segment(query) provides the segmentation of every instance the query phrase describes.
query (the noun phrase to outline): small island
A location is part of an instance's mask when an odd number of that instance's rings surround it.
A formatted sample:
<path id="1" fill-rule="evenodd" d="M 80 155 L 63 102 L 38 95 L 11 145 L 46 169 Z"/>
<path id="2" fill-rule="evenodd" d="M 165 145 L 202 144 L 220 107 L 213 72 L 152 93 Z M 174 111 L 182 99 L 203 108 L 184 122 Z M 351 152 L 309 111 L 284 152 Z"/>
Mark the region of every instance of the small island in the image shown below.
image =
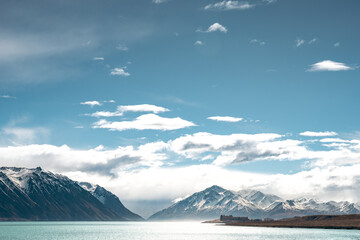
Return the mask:
<path id="1" fill-rule="evenodd" d="M 351 214 L 349 215 L 316 215 L 287 218 L 276 220 L 270 218 L 260 219 L 250 219 L 247 217 L 237 217 L 221 215 L 220 219 L 203 222 L 205 223 L 221 223 L 230 226 L 243 226 L 266 227 L 296 228 L 312 228 L 335 229 L 353 229 L 360 230 L 360 214 Z"/>

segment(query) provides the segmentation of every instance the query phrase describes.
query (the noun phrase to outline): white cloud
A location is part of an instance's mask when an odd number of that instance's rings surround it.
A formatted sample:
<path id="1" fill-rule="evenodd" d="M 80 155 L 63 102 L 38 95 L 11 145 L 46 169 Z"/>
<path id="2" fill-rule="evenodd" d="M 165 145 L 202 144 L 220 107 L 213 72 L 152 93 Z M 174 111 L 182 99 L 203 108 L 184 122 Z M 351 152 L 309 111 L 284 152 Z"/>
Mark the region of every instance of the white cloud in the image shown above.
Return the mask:
<path id="1" fill-rule="evenodd" d="M 92 107 L 97 106 L 101 106 L 102 104 L 98 101 L 87 101 L 79 103 L 82 105 L 88 105 Z"/>
<path id="2" fill-rule="evenodd" d="M 209 27 L 205 32 L 215 32 L 217 31 L 225 33 L 227 33 L 228 29 L 227 31 L 227 28 L 218 23 L 215 23 L 210 26 Z M 205 31 L 203 31 L 199 29 L 195 31 L 199 32 L 203 32 Z"/>
<path id="3" fill-rule="evenodd" d="M 111 122 L 104 120 L 99 121 L 94 123 L 93 128 L 103 128 L 108 129 L 114 131 L 121 131 L 133 129 L 140 130 L 175 130 L 193 126 L 197 126 L 195 124 L 189 121 L 182 119 L 178 117 L 174 118 L 167 118 L 161 117 L 155 114 L 146 114 L 138 117 L 134 121 L 129 121 Z"/>
<path id="4" fill-rule="evenodd" d="M 152 0 L 153 3 L 158 4 L 163 3 L 169 1 L 167 0 Z"/>
<path id="5" fill-rule="evenodd" d="M 37 142 L 41 142 L 47 139 L 47 138 L 50 134 L 50 132 L 47 128 L 41 127 L 26 128 L 22 127 L 12 126 L 8 126 L 3 128 L 1 133 L 0 136 L 2 135 L 3 139 L 5 139 L 13 145 L 18 145 L 31 144 Z"/>
<path id="6" fill-rule="evenodd" d="M 297 39 L 296 42 L 296 47 L 299 47 L 305 43 L 306 42 L 302 39 Z"/>
<path id="7" fill-rule="evenodd" d="M 337 201 L 342 201 L 346 200 L 356 202 L 360 200 L 360 194 L 358 190 L 360 186 L 360 164 L 349 166 L 337 167 L 317 168 L 292 174 L 262 174 L 236 170 L 229 170 L 216 166 L 203 164 L 183 167 L 156 167 L 141 169 L 137 171 L 119 171 L 116 178 L 101 177 L 79 172 L 69 172 L 67 175 L 79 181 L 89 181 L 90 178 L 95 183 L 102 185 L 114 192 L 123 200 L 162 200 L 164 199 L 171 200 L 183 197 L 204 189 L 213 185 L 218 185 L 231 190 L 254 189 L 262 191 L 266 193 L 276 194 L 286 199 L 292 199 L 300 197 L 310 197 L 326 201 L 334 200 Z M 153 189 L 149 193 L 148 189 Z"/>
<path id="8" fill-rule="evenodd" d="M 105 59 L 102 57 L 94 57 L 93 60 L 96 61 L 102 61 Z"/>
<path id="9" fill-rule="evenodd" d="M 102 101 L 105 103 L 115 103 L 115 100 L 104 100 L 106 101 Z"/>
<path id="10" fill-rule="evenodd" d="M 90 114 L 90 116 L 95 117 L 110 117 L 123 116 L 123 112 L 117 112 L 101 111 L 97 111 L 97 112 Z"/>
<path id="11" fill-rule="evenodd" d="M 340 45 L 339 41 L 338 43 L 337 41 L 335 44 L 334 42 L 334 47 L 339 47 Z"/>
<path id="12" fill-rule="evenodd" d="M 335 142 L 342 143 L 351 142 L 348 140 L 346 140 L 338 138 L 324 138 L 319 140 L 321 141 L 319 142 L 326 142 L 324 143 L 332 142 L 330 143 Z"/>
<path id="13" fill-rule="evenodd" d="M 48 170 L 66 174 L 76 180 L 85 180 L 102 185 L 118 194 L 121 199 L 132 200 L 173 199 L 185 196 L 215 184 L 234 190 L 251 188 L 279 195 L 285 198 L 291 198 L 303 196 L 314 197 L 324 200 L 346 200 L 359 201 L 360 195 L 360 140 L 345 140 L 337 138 L 329 138 L 320 140 L 325 143 L 350 143 L 339 148 L 321 151 L 313 151 L 304 146 L 304 142 L 286 138 L 282 135 L 270 133 L 258 134 L 244 134 L 216 135 L 208 133 L 196 133 L 173 139 L 166 143 L 161 141 L 138 146 L 128 146 L 109 149 L 101 145 L 92 149 L 83 150 L 70 148 L 69 146 L 39 145 L 14 146 L 0 147 L 0 161 L 4 166 L 31 167 L 40 166 Z M 310 168 L 293 174 L 262 174 L 223 168 L 223 165 L 239 163 L 246 161 L 267 160 L 287 160 L 295 160 L 306 159 L 311 160 Z M 210 164 L 186 163 L 191 166 L 169 166 L 173 159 L 180 159 L 181 156 L 204 161 L 216 160 Z M 153 190 L 147 194 L 142 194 L 149 189 Z"/>
<path id="14" fill-rule="evenodd" d="M 255 4 L 251 4 L 247 2 L 242 2 L 229 0 L 225 0 L 220 2 L 212 4 L 209 4 L 204 7 L 205 10 L 244 10 L 249 9 L 255 7 Z"/>
<path id="15" fill-rule="evenodd" d="M 127 51 L 130 49 L 124 44 L 118 44 L 118 46 L 116 48 L 117 50 L 122 51 Z"/>
<path id="16" fill-rule="evenodd" d="M 154 105 L 148 104 L 140 104 L 138 105 L 122 105 L 118 106 L 116 111 L 115 112 L 101 111 L 96 112 L 91 114 L 91 116 L 96 117 L 107 117 L 124 116 L 122 115 L 126 112 L 145 112 L 160 113 L 170 111 L 169 109 L 162 107 Z"/>
<path id="17" fill-rule="evenodd" d="M 300 133 L 301 136 L 316 137 L 321 137 L 334 136 L 338 135 L 337 133 L 332 131 L 318 132 L 308 131 L 307 131 Z"/>
<path id="18" fill-rule="evenodd" d="M 116 109 L 120 112 L 149 112 L 158 113 L 165 112 L 169 111 L 169 109 L 162 107 L 154 105 L 148 104 L 142 104 L 138 105 L 124 105 L 118 106 L 118 109 Z"/>
<path id="19" fill-rule="evenodd" d="M 316 42 L 317 42 L 318 39 L 316 38 L 311 39 L 308 43 L 311 44 L 312 44 Z"/>
<path id="20" fill-rule="evenodd" d="M 197 41 L 193 44 L 196 45 L 201 46 L 205 44 L 203 42 L 198 40 L 199 41 Z"/>
<path id="21" fill-rule="evenodd" d="M 192 135 L 186 135 L 178 138 L 170 142 L 171 150 L 178 154 L 185 156 L 187 158 L 195 160 L 200 159 L 210 154 L 217 155 L 213 163 L 214 165 L 227 165 L 243 163 L 252 161 L 267 160 L 292 160 L 301 159 L 307 151 L 305 147 L 301 146 L 302 142 L 288 139 L 280 139 L 283 137 L 278 134 L 242 134 L 220 135 L 216 135 L 204 132 L 200 132 Z"/>
<path id="22" fill-rule="evenodd" d="M 15 99 L 17 98 L 9 95 L 0 95 L 0 98 L 11 99 Z"/>
<path id="23" fill-rule="evenodd" d="M 249 42 L 252 43 L 256 43 L 260 45 L 264 45 L 267 44 L 263 41 L 257 39 L 253 39 Z"/>
<path id="24" fill-rule="evenodd" d="M 114 68 L 111 72 L 110 74 L 112 75 L 125 76 L 125 77 L 130 76 L 130 73 L 126 72 L 126 68 L 128 67 L 122 67 L 118 68 Z"/>
<path id="25" fill-rule="evenodd" d="M 230 122 L 238 122 L 243 120 L 243 118 L 232 117 L 228 116 L 214 116 L 206 118 L 208 119 L 217 121 Z"/>
<path id="26" fill-rule="evenodd" d="M 111 150 L 107 150 L 103 147 L 99 146 L 93 149 L 81 150 L 71 148 L 66 145 L 58 146 L 44 144 L 39 146 L 35 144 L 23 146 L 17 146 L 0 147 L 0 160 L 3 165 L 22 167 L 30 167 L 41 166 L 49 170 L 64 171 L 79 171 L 98 174 L 108 176 L 115 176 L 118 169 L 127 169 L 141 166 L 150 167 L 161 166 L 166 158 L 165 154 L 160 152 L 166 145 L 162 142 L 155 142 L 148 144 L 142 145 L 137 148 L 131 146 L 121 147 Z"/>
<path id="27" fill-rule="evenodd" d="M 318 71 L 344 71 L 350 70 L 354 69 L 348 66 L 343 63 L 339 62 L 335 62 L 330 60 L 325 60 L 311 65 L 310 69 L 307 70 L 311 72 Z"/>
<path id="28" fill-rule="evenodd" d="M 263 0 L 263 2 L 265 2 L 267 4 L 271 4 L 277 2 L 277 0 Z"/>

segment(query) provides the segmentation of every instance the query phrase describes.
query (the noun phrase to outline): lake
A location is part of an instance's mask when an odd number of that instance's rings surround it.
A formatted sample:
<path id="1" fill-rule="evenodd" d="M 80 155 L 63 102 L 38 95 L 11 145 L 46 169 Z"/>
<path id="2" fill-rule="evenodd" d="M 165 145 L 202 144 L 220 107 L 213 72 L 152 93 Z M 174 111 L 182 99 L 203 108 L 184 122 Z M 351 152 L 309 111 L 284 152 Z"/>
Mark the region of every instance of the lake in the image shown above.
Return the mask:
<path id="1" fill-rule="evenodd" d="M 312 239 L 336 240 L 345 239 L 349 240 L 354 239 L 360 239 L 360 230 L 354 230 L 306 229 L 284 228 L 269 228 L 247 227 L 236 227 L 211 224 L 204 224 L 197 222 L 0 222 L 0 239 L 3 240 L 124 240 L 208 240 L 254 240 L 266 239 L 287 240 L 291 239 L 295 240 Z"/>

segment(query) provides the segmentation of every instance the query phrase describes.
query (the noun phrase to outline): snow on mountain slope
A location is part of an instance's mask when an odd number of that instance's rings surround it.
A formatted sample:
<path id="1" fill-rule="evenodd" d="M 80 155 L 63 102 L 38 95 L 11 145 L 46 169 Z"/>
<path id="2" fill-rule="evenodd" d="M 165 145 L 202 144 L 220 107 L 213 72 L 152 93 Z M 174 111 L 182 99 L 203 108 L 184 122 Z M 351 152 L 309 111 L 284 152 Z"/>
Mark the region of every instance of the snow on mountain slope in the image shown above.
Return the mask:
<path id="1" fill-rule="evenodd" d="M 76 182 L 64 176 L 45 171 L 40 168 L 26 168 L 0 167 L 0 220 L 127 220 L 127 218 L 123 217 L 110 209 L 93 196 L 91 192 L 85 190 Z"/>
<path id="2" fill-rule="evenodd" d="M 84 189 L 88 191 L 96 198 L 108 208 L 120 216 L 124 217 L 126 220 L 133 221 L 140 221 L 144 220 L 143 218 L 127 209 L 121 202 L 119 198 L 115 195 L 109 191 L 108 191 L 104 188 L 98 185 L 94 185 L 86 182 L 81 182 L 78 184 L 84 188 Z"/>
<path id="3" fill-rule="evenodd" d="M 149 218 L 149 220 L 189 219 L 215 219 L 222 215 L 245 216 L 251 218 L 263 218 L 267 217 L 279 219 L 280 218 L 318 214 L 353 214 L 360 213 L 359 207 L 355 204 L 347 202 L 322 202 L 307 198 L 301 198 L 293 200 L 284 200 L 277 196 L 269 194 L 265 194 L 259 191 L 249 189 L 237 191 L 230 191 L 218 186 L 213 186 L 200 192 L 195 193 L 165 209 L 156 213 Z"/>

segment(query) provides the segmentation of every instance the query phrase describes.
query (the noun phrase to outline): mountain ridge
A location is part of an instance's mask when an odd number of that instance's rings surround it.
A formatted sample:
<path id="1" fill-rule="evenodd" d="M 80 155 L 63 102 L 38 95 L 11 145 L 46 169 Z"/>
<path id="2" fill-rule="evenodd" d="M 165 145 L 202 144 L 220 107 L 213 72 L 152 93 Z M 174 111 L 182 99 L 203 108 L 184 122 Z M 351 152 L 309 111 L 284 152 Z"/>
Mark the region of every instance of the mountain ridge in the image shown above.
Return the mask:
<path id="1" fill-rule="evenodd" d="M 265 194 L 256 190 L 246 189 L 238 191 L 231 191 L 215 185 L 193 194 L 156 213 L 149 217 L 149 221 L 162 220 L 203 220 L 217 218 L 221 215 L 243 216 L 251 218 L 270 218 L 279 219 L 289 217 L 324 214 L 360 214 L 360 206 L 346 201 L 340 202 L 331 201 L 327 202 L 323 202 L 308 198 L 301 198 L 290 200 L 285 200 L 273 194 Z"/>
<path id="2" fill-rule="evenodd" d="M 128 216 L 122 216 L 111 209 L 111 207 L 107 206 L 100 201 L 90 192 L 86 190 L 76 182 L 62 175 L 43 170 L 39 167 L 35 168 L 0 167 L 0 220 L 7 221 L 19 220 L 20 221 L 30 220 L 35 221 L 101 221 L 124 221 L 129 220 Z"/>

